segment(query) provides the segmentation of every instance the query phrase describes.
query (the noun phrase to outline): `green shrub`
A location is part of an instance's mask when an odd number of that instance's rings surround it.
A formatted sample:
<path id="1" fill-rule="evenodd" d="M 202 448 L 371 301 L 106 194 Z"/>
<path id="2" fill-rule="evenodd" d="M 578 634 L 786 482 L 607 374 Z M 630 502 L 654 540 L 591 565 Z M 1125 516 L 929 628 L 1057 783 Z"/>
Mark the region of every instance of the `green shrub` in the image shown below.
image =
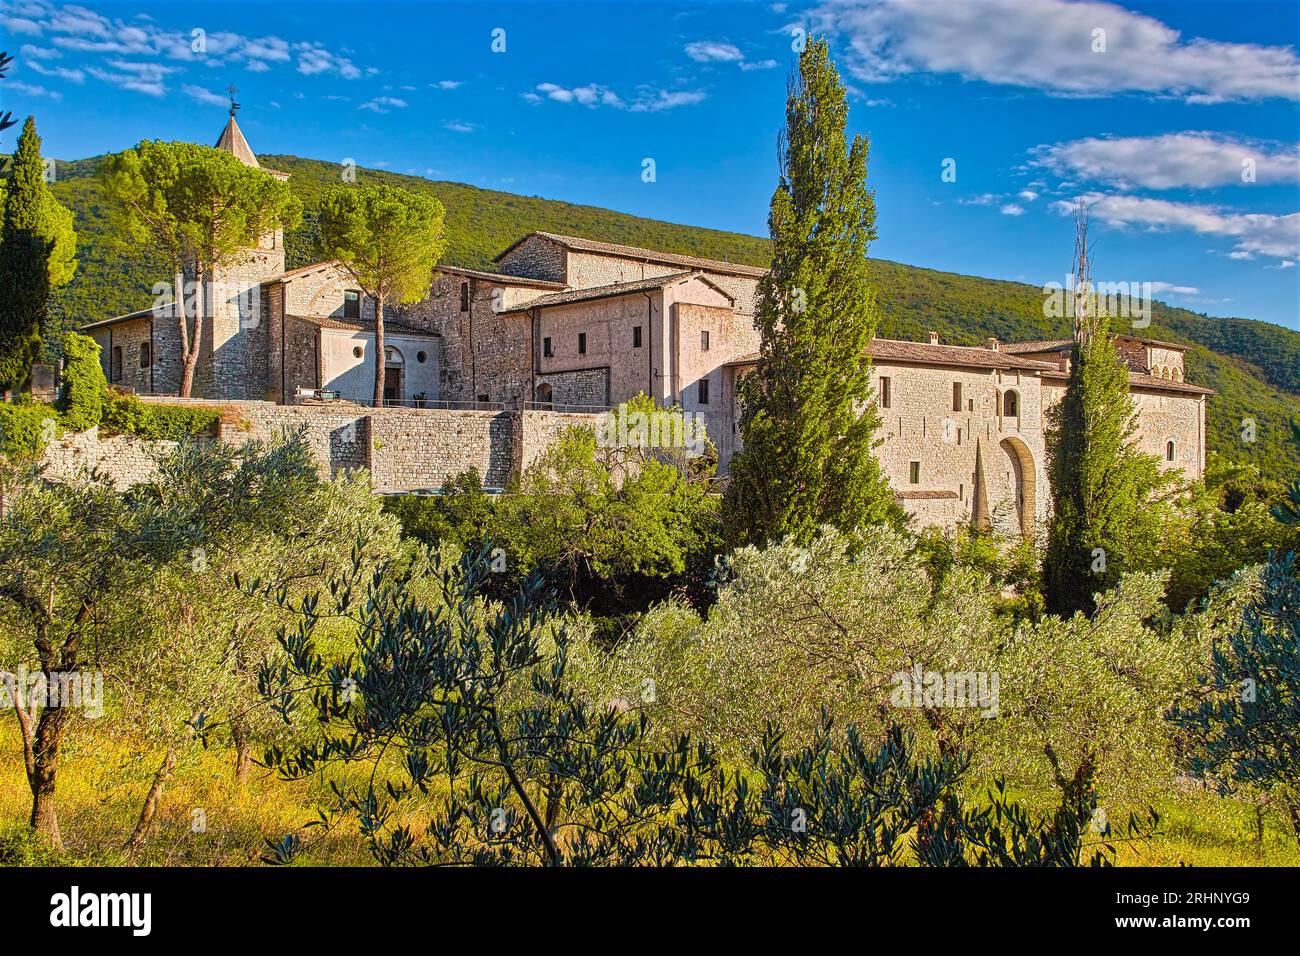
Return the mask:
<path id="1" fill-rule="evenodd" d="M 107 389 L 107 383 L 100 362 L 100 348 L 94 340 L 85 335 L 70 333 L 64 338 L 64 392 L 58 404 L 64 426 L 73 431 L 83 431 L 100 423 Z"/>
<path id="2" fill-rule="evenodd" d="M 219 411 L 207 408 L 195 408 L 171 405 L 145 403 L 133 395 L 108 391 L 101 421 L 103 428 L 117 433 L 134 435 L 146 439 L 158 439 L 177 440 L 187 436 L 210 433 L 214 431 L 220 419 Z"/>
<path id="3" fill-rule="evenodd" d="M 11 403 L 0 403 L 0 451 L 10 454 L 38 454 L 43 450 L 49 439 L 55 436 L 58 430 L 55 410 L 47 404 L 25 401 Z M 46 425 L 47 420 L 53 424 Z"/>

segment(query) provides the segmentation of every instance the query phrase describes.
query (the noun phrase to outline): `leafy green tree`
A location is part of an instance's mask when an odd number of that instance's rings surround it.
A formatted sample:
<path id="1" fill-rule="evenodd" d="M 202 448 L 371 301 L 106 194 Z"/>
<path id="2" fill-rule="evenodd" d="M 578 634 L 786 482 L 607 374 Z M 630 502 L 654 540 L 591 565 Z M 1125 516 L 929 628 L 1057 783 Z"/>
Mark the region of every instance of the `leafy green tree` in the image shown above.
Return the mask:
<path id="1" fill-rule="evenodd" d="M 880 419 L 871 398 L 869 348 L 878 317 L 866 270 L 867 247 L 876 238 L 874 193 L 865 186 L 869 143 L 861 135 L 846 143 L 847 100 L 824 39 L 814 39 L 801 52 L 798 77 L 788 95 L 779 184 L 770 203 L 769 226 L 772 238 L 772 270 L 759 281 L 755 322 L 763 341 L 757 369 L 740 383 L 742 451 L 733 458 L 724 514 L 729 536 L 733 542 L 761 544 L 791 535 L 801 542 L 809 541 L 823 524 L 848 531 L 889 517 L 893 498 L 872 452 Z"/>
<path id="2" fill-rule="evenodd" d="M 12 177 L 5 183 L 0 182 L 0 390 L 18 390 L 28 382 L 31 364 L 39 357 L 51 292 L 71 281 L 76 268 L 76 241 L 72 213 L 56 200 L 46 184 L 40 141 L 33 118 L 29 116 L 19 137 L 12 164 Z"/>
<path id="3" fill-rule="evenodd" d="M 967 761 L 960 751 L 929 759 L 917 756 L 910 737 L 894 726 L 875 744 L 850 725 L 838 733 L 824 712 L 807 745 L 786 748 L 784 735 L 769 725 L 739 771 L 729 769 L 711 745 L 688 735 L 654 735 L 648 717 L 628 714 L 618 702 L 586 699 L 575 691 L 569 673 L 570 636 L 565 620 L 555 618 L 538 579 L 526 581 L 502 603 L 482 601 L 484 583 L 493 573 L 487 547 L 451 565 L 363 568 L 359 562 L 317 598 L 285 599 L 272 587 L 248 587 L 294 614 L 295 623 L 281 634 L 285 660 L 261 668 L 262 693 L 279 713 L 317 731 L 310 739 L 267 747 L 266 762 L 288 780 L 323 776 L 333 797 L 310 827 L 320 836 L 352 823 L 374 858 L 383 865 L 738 865 L 893 866 L 915 861 L 924 865 L 1068 865 L 1109 862 L 1106 845 L 1090 851 L 1084 844 L 1088 813 L 1038 819 L 1004 798 L 995 816 L 962 808 L 958 786 Z M 296 832 L 271 844 L 268 862 L 289 863 L 311 846 Z M 322 651 L 321 629 L 336 621 L 349 621 L 353 637 Z M 931 819 L 929 840 L 914 834 Z M 436 583 L 432 595 L 421 584 L 426 575 Z"/>
<path id="4" fill-rule="evenodd" d="M 1043 570 L 1044 594 L 1048 611 L 1064 616 L 1094 610 L 1094 593 L 1114 586 L 1123 574 L 1141 564 L 1141 551 L 1152 552 L 1155 539 L 1150 510 L 1151 498 L 1163 481 L 1155 457 L 1140 453 L 1133 443 L 1138 421 L 1129 391 L 1128 366 L 1112 343 L 1110 321 L 1091 292 L 1085 219 L 1081 213 L 1076 222 L 1076 261 L 1075 330 L 1069 379 L 1063 399 L 1050 411 L 1047 435 L 1048 470 L 1053 506 Z"/>
<path id="5" fill-rule="evenodd" d="M 169 265 L 175 282 L 172 300 L 181 344 L 182 368 L 179 395 L 189 397 L 200 352 L 205 318 L 211 316 L 210 285 L 223 270 L 244 260 L 263 235 L 278 229 L 291 229 L 301 221 L 301 204 L 287 184 L 262 170 L 246 166 L 227 151 L 188 143 L 145 140 L 133 148 L 109 158 L 100 173 L 109 201 L 118 244 L 129 250 L 153 252 Z M 186 285 L 192 275 L 193 288 Z"/>
<path id="6" fill-rule="evenodd" d="M 373 401 L 376 407 L 383 405 L 385 365 L 384 320 L 386 307 L 413 303 L 426 297 L 432 284 L 434 271 L 444 248 L 444 209 L 440 201 L 419 193 L 378 183 L 358 186 L 338 186 L 325 196 L 318 215 L 319 251 L 324 256 L 338 261 L 375 305 L 375 381 Z"/>
<path id="7" fill-rule="evenodd" d="M 299 438 L 270 444 L 251 442 L 237 449 L 216 442 L 199 449 L 188 443 L 160 464 L 160 479 L 119 493 L 104 475 L 90 474 L 66 482 L 43 479 L 36 468 L 23 473 L 17 489 L 7 498 L 0 529 L 0 635 L 10 644 L 5 657 L 36 666 L 33 675 L 44 687 L 60 689 L 83 673 L 101 671 L 110 663 L 109 622 L 124 606 L 130 609 L 159 574 L 170 568 L 207 562 L 206 549 L 256 530 L 274 530 L 291 522 L 294 508 L 317 475 L 306 445 Z M 25 767 L 33 798 L 30 826 L 53 844 L 62 843 L 55 802 L 61 747 L 75 711 L 62 700 L 53 706 L 42 706 L 42 694 L 32 694 L 27 706 L 14 706 L 23 742 Z M 11 675 L 4 679 L 12 701 L 20 689 Z"/>
<path id="8" fill-rule="evenodd" d="M 1237 629 L 1213 646 L 1211 669 L 1201 701 L 1175 712 L 1175 718 L 1196 736 L 1202 748 L 1192 759 L 1193 770 L 1223 775 L 1236 784 L 1264 789 L 1286 804 L 1297 840 L 1300 844 L 1300 592 L 1300 573 L 1295 552 L 1270 554 L 1258 596 L 1248 606 Z M 1287 500 L 1275 506 L 1275 516 L 1286 525 L 1300 526 L 1300 477 L 1289 486 Z M 1300 424 L 1294 424 L 1295 440 L 1300 443 Z"/>
<path id="9" fill-rule="evenodd" d="M 635 432 L 626 436 L 630 441 L 611 440 L 603 428 L 570 427 L 529 467 L 496 506 L 495 534 L 520 570 L 539 570 L 554 581 L 567 583 L 575 600 L 600 599 L 601 604 L 618 604 L 625 588 L 641 596 L 666 583 L 679 582 L 687 575 L 702 580 L 718 548 L 717 500 L 710 487 L 714 464 L 707 453 L 692 457 L 685 447 L 643 445 Z M 661 421 L 683 421 L 680 409 L 656 409 L 649 397 L 641 396 L 625 405 L 626 415 L 657 415 Z"/>

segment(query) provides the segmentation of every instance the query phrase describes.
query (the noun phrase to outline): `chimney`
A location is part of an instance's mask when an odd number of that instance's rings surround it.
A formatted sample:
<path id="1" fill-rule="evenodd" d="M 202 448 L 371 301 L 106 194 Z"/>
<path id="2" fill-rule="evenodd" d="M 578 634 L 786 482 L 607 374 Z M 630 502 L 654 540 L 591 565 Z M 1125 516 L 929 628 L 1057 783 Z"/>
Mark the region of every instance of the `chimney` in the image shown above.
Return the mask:
<path id="1" fill-rule="evenodd" d="M 931 345 L 936 345 L 940 344 L 939 335 L 936 331 L 931 331 L 928 333 L 929 343 Z"/>
<path id="2" fill-rule="evenodd" d="M 999 343 L 996 337 L 990 337 L 985 340 L 984 345 L 986 349 L 993 351 L 999 351 Z"/>

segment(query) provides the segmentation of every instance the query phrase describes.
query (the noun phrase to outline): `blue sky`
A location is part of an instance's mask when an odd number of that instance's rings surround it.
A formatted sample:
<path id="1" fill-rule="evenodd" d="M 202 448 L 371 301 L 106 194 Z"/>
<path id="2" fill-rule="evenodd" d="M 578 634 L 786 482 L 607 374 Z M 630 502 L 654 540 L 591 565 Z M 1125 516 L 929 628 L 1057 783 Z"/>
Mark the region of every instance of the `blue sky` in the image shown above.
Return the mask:
<path id="1" fill-rule="evenodd" d="M 1097 280 L 1154 283 L 1159 299 L 1214 315 L 1242 315 L 1300 329 L 1300 73 L 1298 9 L 1294 2 L 1248 0 L 1102 3 L 1073 0 L 824 0 L 814 3 L 270 3 L 121 3 L 0 0 L 0 46 L 17 58 L 0 90 L 5 110 L 36 114 L 47 156 L 77 158 L 127 147 L 146 137 L 213 142 L 225 120 L 226 86 L 237 85 L 241 124 L 255 150 L 373 166 L 716 228 L 764 235 L 795 30 L 828 34 L 850 93 L 850 129 L 871 137 L 870 179 L 877 191 L 879 238 L 872 255 L 938 269 L 1044 284 L 1065 279 L 1073 241 L 1067 208 L 1081 195 L 1091 207 Z M 655 182 L 641 178 L 646 158 L 655 160 Z M 955 160 L 955 181 L 944 181 L 944 160 Z M 496 30 L 504 30 L 504 53 L 492 50 Z"/>

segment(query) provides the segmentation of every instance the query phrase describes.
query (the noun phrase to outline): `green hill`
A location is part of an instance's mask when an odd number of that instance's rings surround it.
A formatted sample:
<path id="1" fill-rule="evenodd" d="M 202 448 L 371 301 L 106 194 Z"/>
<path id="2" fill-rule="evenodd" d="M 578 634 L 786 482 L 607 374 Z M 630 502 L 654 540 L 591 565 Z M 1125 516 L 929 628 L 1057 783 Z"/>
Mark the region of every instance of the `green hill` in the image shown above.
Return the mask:
<path id="1" fill-rule="evenodd" d="M 1287 419 L 1300 417 L 1300 332 L 1243 318 L 1215 318 L 1156 302 L 1150 327 L 1137 334 L 1189 344 L 1188 379 L 1218 390 L 1209 405 L 1209 449 L 1230 459 L 1255 463 L 1264 475 L 1279 479 L 1300 470 L 1300 452 L 1288 442 Z M 493 256 L 528 231 L 543 230 L 763 266 L 768 242 L 762 238 L 647 219 L 598 208 L 367 169 L 358 172 L 366 178 L 426 192 L 440 199 L 447 211 L 447 263 L 491 270 Z M 1006 342 L 1068 336 L 1068 321 L 1043 316 L 1041 289 L 1025 284 L 941 272 L 880 260 L 871 260 L 882 316 L 881 335 L 922 340 L 931 329 L 953 344 L 976 344 L 993 335 Z M 67 328 L 146 306 L 154 299 L 150 287 L 164 275 L 157 264 L 124 255 L 112 246 L 104 198 L 94 174 L 103 157 L 60 163 L 55 193 L 76 215 L 81 264 L 76 280 L 59 294 L 52 309 L 58 325 Z M 261 156 L 265 166 L 288 172 L 306 211 L 303 227 L 286 237 L 289 268 L 312 261 L 310 239 L 316 209 L 325 190 L 339 181 L 339 165 L 290 156 Z M 1243 418 L 1256 421 L 1258 440 L 1250 445 L 1239 440 Z"/>

